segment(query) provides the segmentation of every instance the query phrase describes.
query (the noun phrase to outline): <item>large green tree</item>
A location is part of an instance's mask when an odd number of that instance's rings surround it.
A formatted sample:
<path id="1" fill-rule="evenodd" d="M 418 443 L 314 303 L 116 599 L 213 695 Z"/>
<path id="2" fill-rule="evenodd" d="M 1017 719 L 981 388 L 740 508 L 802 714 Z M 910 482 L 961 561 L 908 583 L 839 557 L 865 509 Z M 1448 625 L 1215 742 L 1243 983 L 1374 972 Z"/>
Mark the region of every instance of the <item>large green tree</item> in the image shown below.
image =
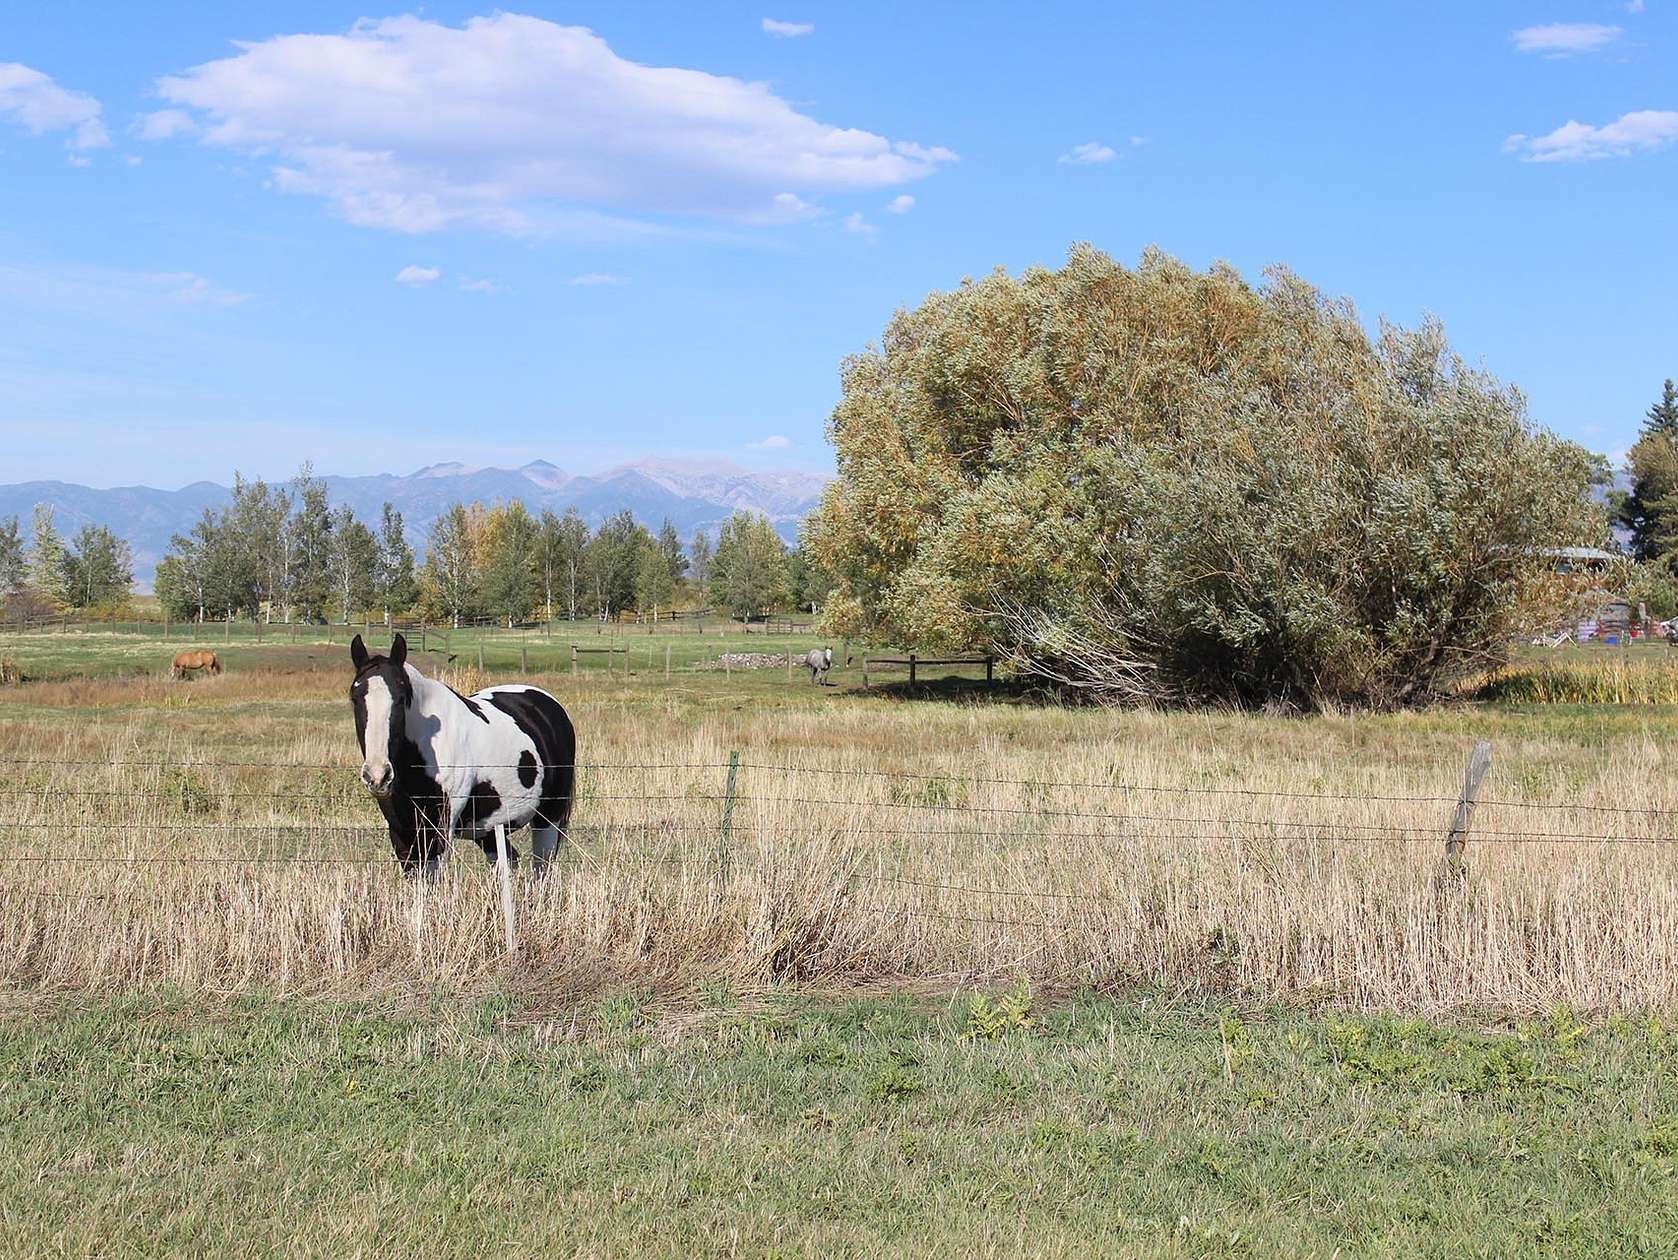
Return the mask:
<path id="1" fill-rule="evenodd" d="M 832 628 L 913 646 L 978 647 L 1003 653 L 1023 670 L 1101 695 L 1163 701 L 1395 705 L 1438 692 L 1463 671 L 1502 657 L 1555 545 L 1602 541 L 1602 514 L 1589 502 L 1589 454 L 1529 424 L 1520 395 L 1459 361 L 1435 325 L 1369 337 L 1353 311 L 1279 270 L 1255 288 L 1226 266 L 1198 273 L 1152 250 L 1133 271 L 1081 245 L 1060 269 L 994 275 L 933 296 L 892 319 L 880 346 L 844 362 L 841 399 L 828 423 L 839 470 L 808 533 L 814 556 L 840 580 L 827 614 Z"/>
<path id="2" fill-rule="evenodd" d="M 1627 453 L 1626 463 L 1633 487 L 1620 506 L 1620 521 L 1630 531 L 1632 552 L 1641 560 L 1659 560 L 1673 555 L 1674 536 L 1678 534 L 1678 390 L 1670 378 L 1664 382 L 1661 398 L 1647 410 L 1638 440 Z"/>
<path id="3" fill-rule="evenodd" d="M 69 603 L 84 611 L 116 612 L 126 607 L 133 583 L 133 564 L 130 544 L 105 526 L 83 525 L 74 537 L 64 559 L 65 593 Z"/>
<path id="4" fill-rule="evenodd" d="M 409 608 L 414 602 L 417 594 L 414 553 L 406 538 L 402 513 L 386 501 L 383 505 L 378 540 L 374 590 L 375 603 L 382 608 L 385 624 L 390 625 L 392 611 Z"/>
<path id="5" fill-rule="evenodd" d="M 504 508 L 493 511 L 489 516 L 487 545 L 489 557 L 484 576 L 484 596 L 489 609 L 509 627 L 528 616 L 536 598 L 540 535 L 539 526 L 520 501 L 514 500 Z"/>
<path id="6" fill-rule="evenodd" d="M 747 620 L 765 615 L 780 605 L 787 595 L 787 556 L 785 547 L 768 519 L 757 513 L 737 511 L 721 528 L 717 545 L 710 564 L 710 584 L 713 601 L 737 617 Z"/>
<path id="7" fill-rule="evenodd" d="M 434 520 L 431 526 L 425 561 L 421 573 L 421 586 L 428 609 L 435 614 L 447 617 L 453 626 L 460 626 L 462 618 L 472 615 L 479 597 L 480 575 L 475 559 L 472 520 L 466 507 L 457 503 Z"/>
<path id="8" fill-rule="evenodd" d="M 31 539 L 27 555 L 28 584 L 38 597 L 56 609 L 66 605 L 65 584 L 65 545 L 55 523 L 55 511 L 51 504 L 41 503 L 34 506 L 32 516 Z"/>
<path id="9" fill-rule="evenodd" d="M 622 609 L 634 607 L 636 599 L 636 581 L 643 543 L 648 539 L 647 531 L 635 522 L 627 508 L 603 520 L 585 548 L 584 562 L 591 611 L 604 618 L 614 618 Z"/>
<path id="10" fill-rule="evenodd" d="M 18 519 L 15 515 L 0 521 L 0 600 L 9 600 L 22 592 L 26 583 L 27 568 L 25 551 Z"/>
<path id="11" fill-rule="evenodd" d="M 332 511 L 329 537 L 329 567 L 334 597 L 343 624 L 349 624 L 355 614 L 368 609 L 375 601 L 379 545 L 376 537 L 366 525 L 355 517 L 347 505 Z"/>

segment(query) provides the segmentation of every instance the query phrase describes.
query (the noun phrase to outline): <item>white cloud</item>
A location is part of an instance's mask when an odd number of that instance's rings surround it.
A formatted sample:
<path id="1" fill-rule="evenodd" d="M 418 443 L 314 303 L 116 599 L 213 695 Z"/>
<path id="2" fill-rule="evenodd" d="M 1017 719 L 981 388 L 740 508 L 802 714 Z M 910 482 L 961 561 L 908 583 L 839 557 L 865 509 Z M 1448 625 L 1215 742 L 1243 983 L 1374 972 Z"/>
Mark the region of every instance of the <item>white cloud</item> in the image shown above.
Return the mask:
<path id="1" fill-rule="evenodd" d="M 203 306 L 234 306 L 249 300 L 250 295 L 219 288 L 203 277 L 190 272 L 154 273 L 145 278 L 159 288 L 170 300 L 184 305 Z"/>
<path id="2" fill-rule="evenodd" d="M 49 76 L 19 63 L 0 63 L 0 116 L 6 116 L 34 135 L 63 131 L 69 132 L 68 147 L 78 150 L 106 147 L 110 141 L 101 116 L 103 112 L 98 101 L 89 95 L 59 87 Z"/>
<path id="3" fill-rule="evenodd" d="M 766 17 L 762 21 L 762 31 L 776 38 L 795 38 L 810 35 L 815 29 L 814 24 L 782 21 Z"/>
<path id="4" fill-rule="evenodd" d="M 81 265 L 50 267 L 19 267 L 0 264 L 0 300 L 10 305 L 67 312 L 93 319 L 132 323 L 137 327 L 150 327 L 174 308 L 229 308 L 250 300 L 251 295 L 226 289 L 193 272 L 139 272 Z"/>
<path id="5" fill-rule="evenodd" d="M 1638 14 L 1643 12 L 1645 8 L 1644 0 L 1628 0 L 1624 7 L 1626 12 L 1634 14 Z"/>
<path id="6" fill-rule="evenodd" d="M 1678 111 L 1662 110 L 1634 111 L 1599 127 L 1571 121 L 1543 136 L 1511 135 L 1504 143 L 1504 151 L 1519 153 L 1523 160 L 1538 162 L 1602 159 L 1658 150 L 1678 140 Z"/>
<path id="7" fill-rule="evenodd" d="M 912 195 L 902 194 L 894 198 L 887 204 L 886 208 L 890 213 L 900 215 L 906 213 L 915 207 L 916 200 Z"/>
<path id="8" fill-rule="evenodd" d="M 1149 141 L 1149 137 L 1142 135 L 1132 135 L 1128 137 L 1129 144 L 1133 147 L 1140 147 L 1146 145 Z"/>
<path id="9" fill-rule="evenodd" d="M 463 279 L 460 283 L 460 287 L 463 291 L 490 294 L 502 292 L 502 286 L 493 280 L 486 278 L 475 278 L 473 279 Z"/>
<path id="10" fill-rule="evenodd" d="M 428 285 L 440 278 L 441 272 L 438 268 L 410 264 L 402 268 L 394 277 L 397 282 L 414 287 Z"/>
<path id="11" fill-rule="evenodd" d="M 1115 160 L 1119 154 L 1108 145 L 1097 142 L 1090 142 L 1076 145 L 1066 153 L 1062 154 L 1058 160 L 1062 164 L 1100 164 Z"/>
<path id="12" fill-rule="evenodd" d="M 790 449 L 793 445 L 791 439 L 783 435 L 776 435 L 768 436 L 758 441 L 747 443 L 748 449 L 765 450 L 781 450 Z"/>
<path id="13" fill-rule="evenodd" d="M 180 109 L 163 109 L 141 115 L 130 128 L 131 132 L 140 139 L 148 141 L 166 140 L 176 136 L 196 133 L 198 128 L 191 115 Z"/>
<path id="14" fill-rule="evenodd" d="M 592 272 L 578 275 L 570 279 L 568 283 L 574 286 L 608 286 L 625 284 L 626 280 L 622 277 L 606 273 Z"/>
<path id="15" fill-rule="evenodd" d="M 810 196 L 898 186 L 931 174 L 954 153 L 818 121 L 797 111 L 767 86 L 690 69 L 646 66 L 620 58 L 592 31 L 503 12 L 452 27 L 410 16 L 359 23 L 342 35 L 286 35 L 243 46 L 237 54 L 158 81 L 158 94 L 210 145 L 271 156 L 275 189 L 327 199 L 353 223 L 415 233 L 462 225 L 517 234 L 550 231 L 580 211 L 703 216 L 754 224 L 785 223 L 816 214 Z M 178 135 L 182 120 L 153 114 L 143 128 Z"/>
<path id="16" fill-rule="evenodd" d="M 845 217 L 841 224 L 847 233 L 861 236 L 871 241 L 877 236 L 877 230 L 874 225 L 870 224 L 860 212 L 853 212 Z"/>
<path id="17" fill-rule="evenodd" d="M 1537 53 L 1552 57 L 1564 57 L 1600 51 L 1616 41 L 1622 33 L 1622 28 L 1615 26 L 1587 23 L 1553 23 L 1522 28 L 1513 32 L 1511 38 L 1517 51 L 1524 53 Z"/>

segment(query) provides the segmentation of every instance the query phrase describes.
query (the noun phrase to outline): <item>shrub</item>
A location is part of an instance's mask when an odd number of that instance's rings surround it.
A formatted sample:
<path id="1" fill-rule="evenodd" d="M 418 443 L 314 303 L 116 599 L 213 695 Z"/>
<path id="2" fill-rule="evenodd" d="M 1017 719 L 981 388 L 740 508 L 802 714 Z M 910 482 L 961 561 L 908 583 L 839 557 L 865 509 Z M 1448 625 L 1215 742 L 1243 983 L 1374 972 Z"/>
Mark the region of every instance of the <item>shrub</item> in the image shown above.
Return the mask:
<path id="1" fill-rule="evenodd" d="M 1589 502 L 1590 454 L 1528 424 L 1520 394 L 1463 365 L 1432 322 L 1409 332 L 1386 326 L 1372 343 L 1352 311 L 1280 270 L 1255 289 L 1225 266 L 1199 274 L 1153 251 L 1131 272 L 1090 247 L 1074 247 L 1064 268 L 968 282 L 892 319 L 881 347 L 846 360 L 842 397 L 829 423 L 839 471 L 809 529 L 813 552 L 842 584 L 831 604 L 849 632 L 918 646 L 994 650 L 1023 671 L 1094 695 L 1150 701 L 1398 705 L 1441 692 L 1465 670 L 1499 660 L 1553 545 L 1601 539 L 1602 513 Z"/>

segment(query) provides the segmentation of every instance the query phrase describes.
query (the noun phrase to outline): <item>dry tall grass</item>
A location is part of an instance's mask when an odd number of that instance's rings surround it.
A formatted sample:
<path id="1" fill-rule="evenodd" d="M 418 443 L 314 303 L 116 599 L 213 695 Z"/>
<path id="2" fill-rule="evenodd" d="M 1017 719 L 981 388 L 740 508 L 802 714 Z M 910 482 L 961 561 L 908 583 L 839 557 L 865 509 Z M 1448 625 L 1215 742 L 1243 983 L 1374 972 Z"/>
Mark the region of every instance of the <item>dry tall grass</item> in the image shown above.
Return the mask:
<path id="1" fill-rule="evenodd" d="M 460 850 L 434 886 L 401 879 L 374 809 L 355 783 L 353 733 L 337 675 L 242 675 L 182 687 L 144 680 L 20 689 L 0 716 L 0 821 L 0 985 L 33 990 L 113 990 L 161 983 L 204 992 L 474 989 L 497 981 L 561 995 L 619 982 L 679 987 L 722 972 L 738 986 L 773 982 L 957 984 L 1023 975 L 1038 985 L 1143 982 L 1400 1010 L 1672 1007 L 1678 997 L 1678 850 L 1669 840 L 1678 803 L 1655 727 L 1610 749 L 1555 731 L 1504 729 L 1463 879 L 1440 878 L 1443 838 L 1471 732 L 1450 722 L 1133 714 L 902 703 L 796 692 L 782 705 L 729 705 L 726 694 L 547 679 L 574 712 L 584 760 L 573 845 L 557 878 L 518 889 L 522 957 L 504 958 L 495 885 L 475 846 Z M 721 840 L 729 751 L 742 754 L 728 841 Z"/>

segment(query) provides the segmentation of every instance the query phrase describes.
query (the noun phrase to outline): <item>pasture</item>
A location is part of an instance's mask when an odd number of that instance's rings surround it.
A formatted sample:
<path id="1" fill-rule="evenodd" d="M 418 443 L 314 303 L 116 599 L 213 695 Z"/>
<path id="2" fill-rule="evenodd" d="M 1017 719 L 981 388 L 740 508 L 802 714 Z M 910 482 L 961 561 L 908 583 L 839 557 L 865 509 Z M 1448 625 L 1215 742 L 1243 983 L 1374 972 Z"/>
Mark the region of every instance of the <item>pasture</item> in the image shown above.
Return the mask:
<path id="1" fill-rule="evenodd" d="M 424 659 L 462 692 L 529 671 L 570 709 L 581 744 L 573 840 L 550 882 L 516 881 L 518 957 L 506 956 L 495 879 L 473 845 L 458 850 L 435 886 L 399 878 L 378 812 L 359 785 L 342 630 L 333 641 L 218 642 L 222 677 L 169 681 L 170 644 L 97 633 L 0 638 L 33 682 L 0 689 L 0 990 L 0 1098 L 14 1156 L 2 1168 L 0 1254 L 194 1251 L 233 1235 L 255 1250 L 478 1254 L 496 1239 L 585 1254 L 860 1254 L 874 1251 L 1173 1255 L 1663 1254 L 1673 1235 L 1678 985 L 1678 780 L 1666 703 L 1542 704 L 1523 696 L 1387 716 L 1108 712 L 1040 703 L 1006 687 L 875 688 L 837 659 L 830 688 L 783 669 L 707 670 L 718 652 L 806 651 L 814 638 L 627 634 L 636 673 L 608 675 L 600 656 L 569 672 L 569 639 L 487 633 L 483 649 Z M 1472 740 L 1495 748 L 1462 869 L 1443 863 L 1445 834 Z M 1634 667 L 1665 677 L 1669 658 L 1650 651 Z M 289 1203 L 253 1216 L 234 1203 Z"/>

